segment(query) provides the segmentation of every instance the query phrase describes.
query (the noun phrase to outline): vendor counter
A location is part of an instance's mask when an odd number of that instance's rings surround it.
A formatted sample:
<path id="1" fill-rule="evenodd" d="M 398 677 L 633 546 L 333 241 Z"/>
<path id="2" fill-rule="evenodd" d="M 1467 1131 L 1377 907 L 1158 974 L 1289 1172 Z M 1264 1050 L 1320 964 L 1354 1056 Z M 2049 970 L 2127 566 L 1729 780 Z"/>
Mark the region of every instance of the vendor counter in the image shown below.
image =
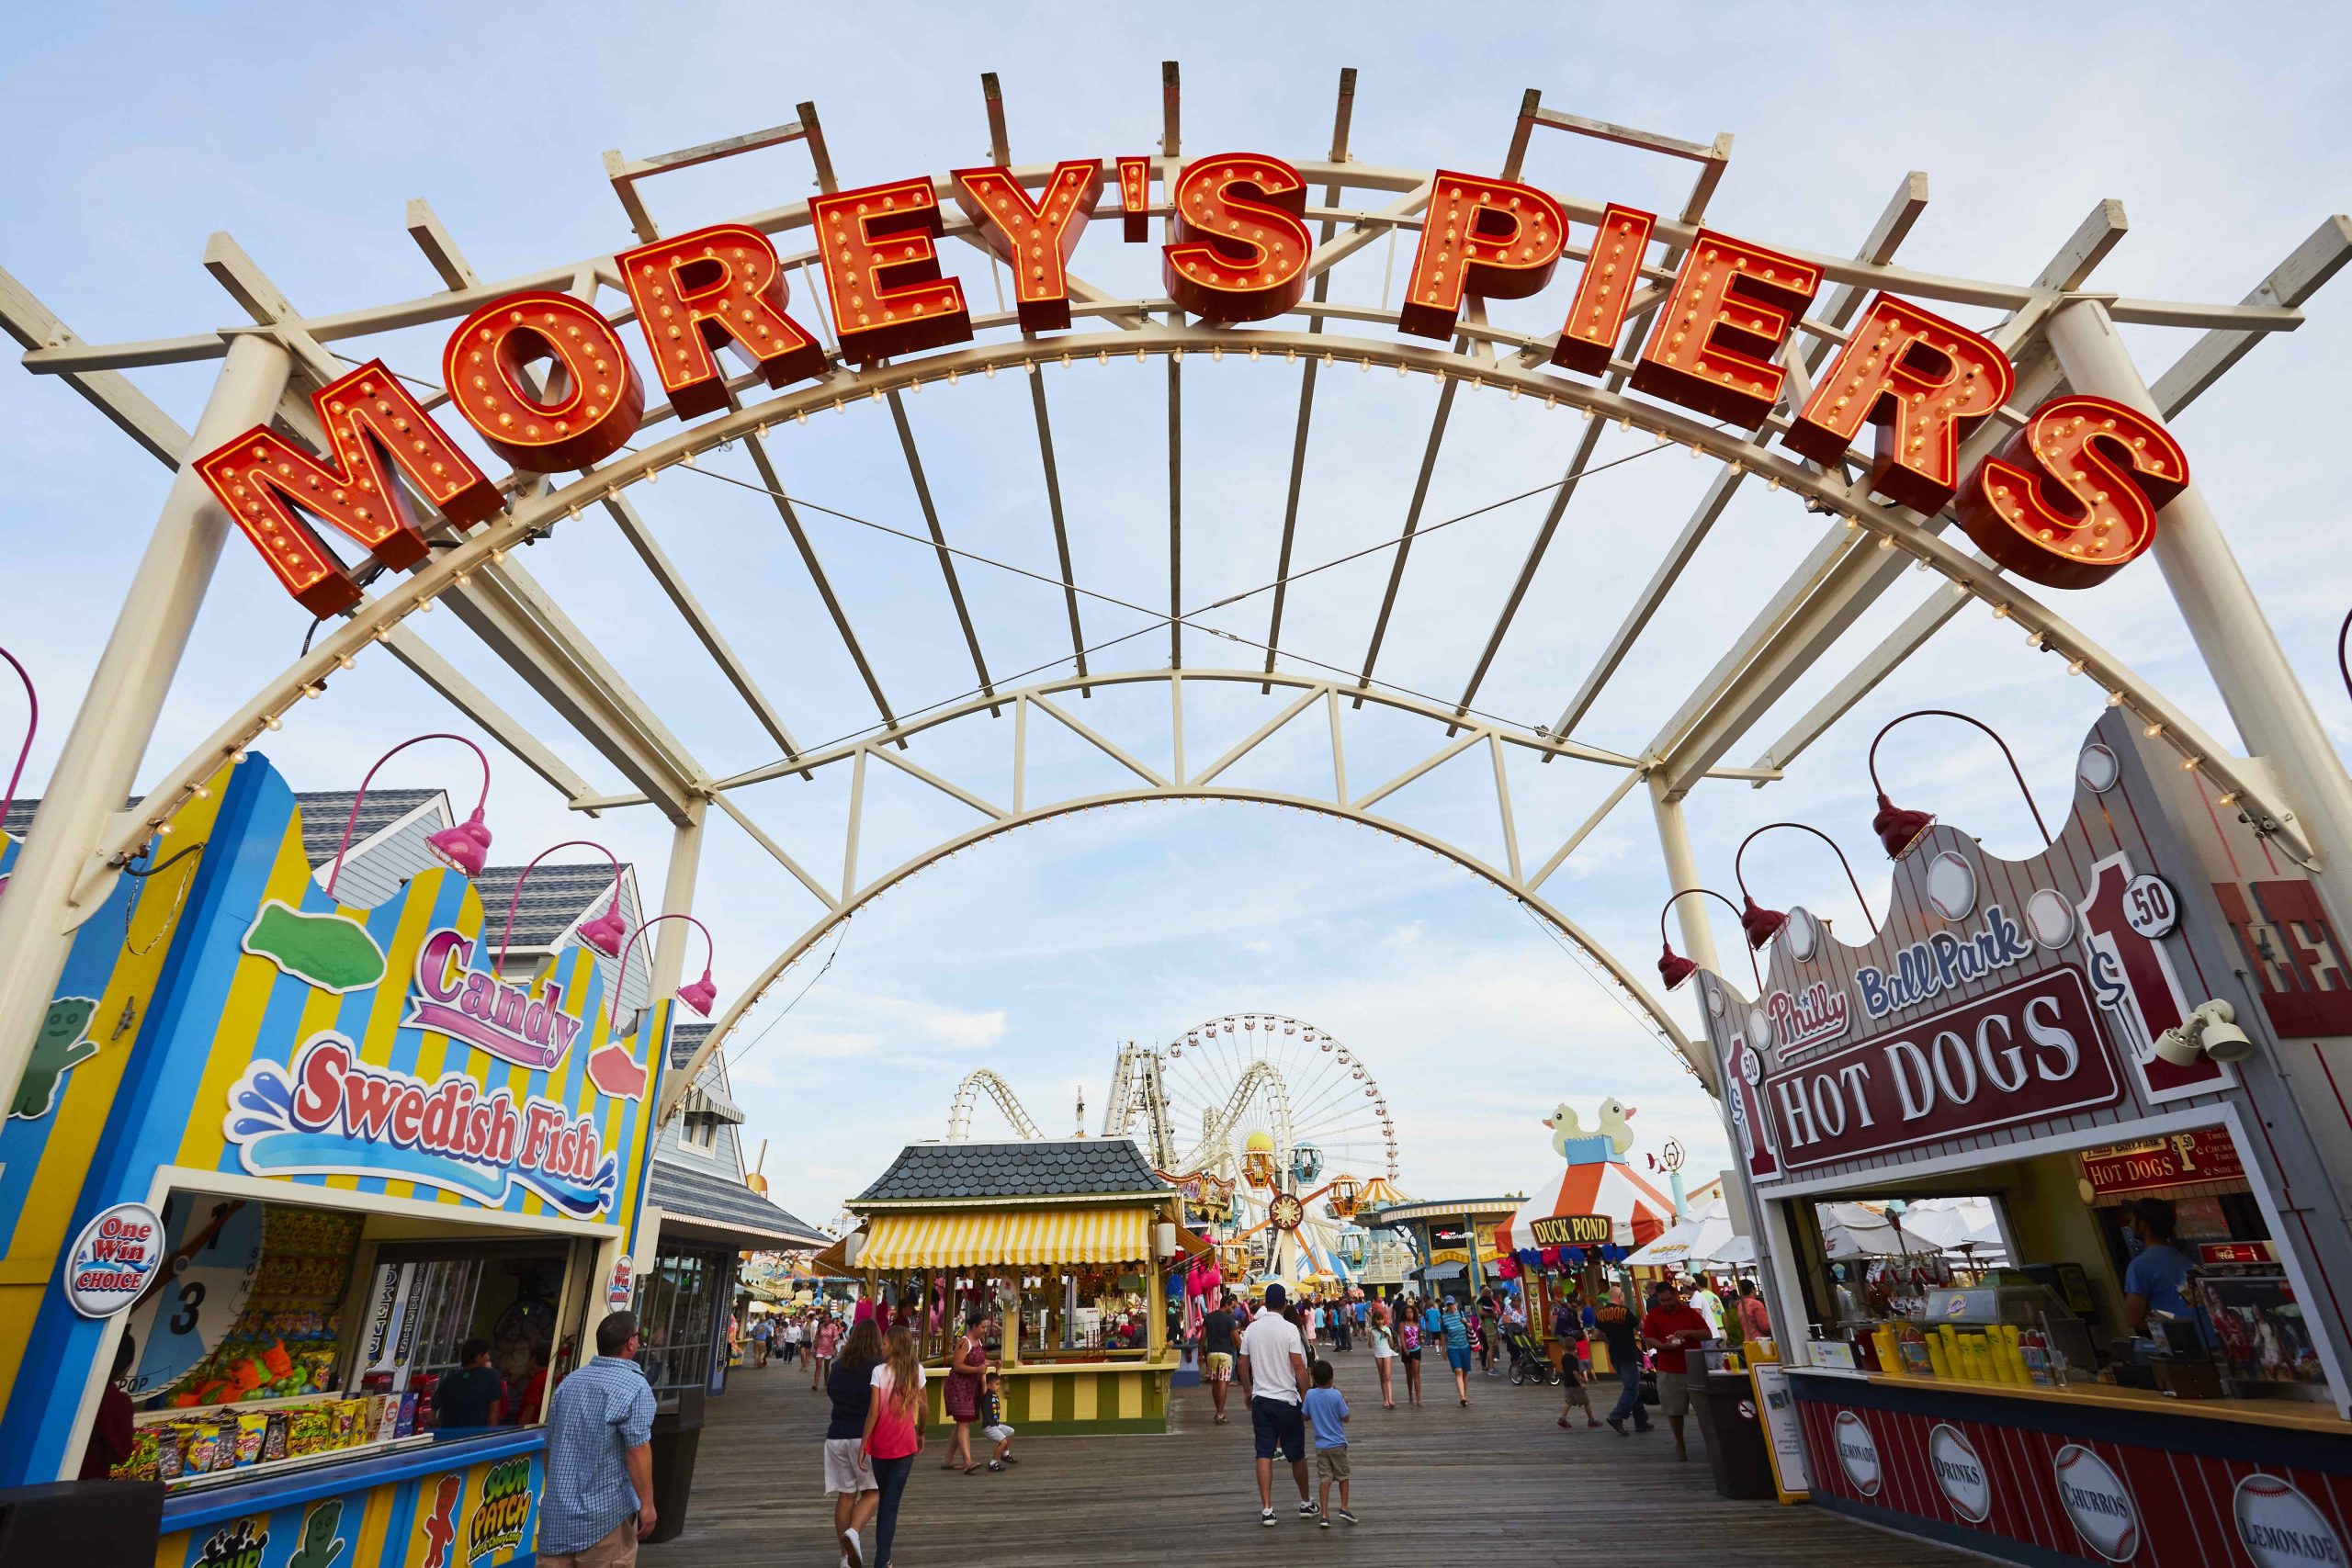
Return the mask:
<path id="1" fill-rule="evenodd" d="M 535 1561 L 536 1508 L 543 1477 L 544 1440 L 540 1427 L 441 1436 L 384 1454 L 180 1492 L 166 1499 L 154 1568 L 423 1568 L 427 1564 L 507 1565 L 525 1568 Z"/>
<path id="2" fill-rule="evenodd" d="M 1024 1435 L 1105 1433 L 1165 1434 L 1170 1385 L 1180 1359 L 1172 1351 L 1160 1359 L 1079 1359 L 1004 1366 L 1000 1371 L 999 1390 L 1003 1418 Z M 944 1363 L 926 1368 L 931 1421 L 945 1424 L 944 1403 L 946 1371 Z"/>
<path id="3" fill-rule="evenodd" d="M 2058 1388 L 1789 1367 L 1815 1504 L 1862 1520 L 2004 1560 L 2032 1564 L 2107 1561 L 2165 1568 L 2346 1562 L 2343 1520 L 2352 1519 L 2352 1427 L 2327 1405 L 2293 1400 L 2183 1399 L 2153 1391 L 2086 1382 Z"/>

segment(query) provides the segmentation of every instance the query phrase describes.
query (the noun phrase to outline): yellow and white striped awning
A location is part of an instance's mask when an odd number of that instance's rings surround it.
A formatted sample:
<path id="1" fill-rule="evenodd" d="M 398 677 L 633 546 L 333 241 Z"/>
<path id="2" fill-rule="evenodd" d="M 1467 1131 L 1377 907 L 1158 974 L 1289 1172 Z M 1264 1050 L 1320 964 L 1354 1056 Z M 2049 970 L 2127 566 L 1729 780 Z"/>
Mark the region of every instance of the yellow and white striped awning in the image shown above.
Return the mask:
<path id="1" fill-rule="evenodd" d="M 1143 1262 L 1151 1256 L 1153 1211 L 1140 1206 L 872 1215 L 858 1267 L 870 1269 Z"/>

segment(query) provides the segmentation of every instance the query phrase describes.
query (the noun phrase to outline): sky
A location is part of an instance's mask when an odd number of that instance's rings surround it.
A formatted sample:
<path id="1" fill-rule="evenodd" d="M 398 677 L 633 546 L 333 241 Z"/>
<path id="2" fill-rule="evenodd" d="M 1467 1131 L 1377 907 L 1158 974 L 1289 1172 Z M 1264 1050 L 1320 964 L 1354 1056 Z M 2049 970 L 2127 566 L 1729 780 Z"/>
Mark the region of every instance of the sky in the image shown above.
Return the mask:
<path id="1" fill-rule="evenodd" d="M 209 234 L 229 232 L 297 307 L 316 314 L 431 294 L 439 281 L 402 229 L 404 202 L 424 197 L 485 279 L 608 254 L 633 242 L 599 157 L 684 147 L 779 123 L 813 99 L 845 186 L 986 162 L 981 71 L 1001 75 L 1015 162 L 1149 152 L 1160 129 L 1159 62 L 1182 61 L 1183 151 L 1325 154 L 1339 70 L 1359 70 L 1351 150 L 1362 164 L 1498 171 L 1523 87 L 1553 107 L 1696 141 L 1737 136 L 1711 220 L 1761 243 L 1849 254 L 1912 169 L 1932 198 L 1898 259 L 1923 271 L 2026 280 L 2104 197 L 2121 201 L 2132 227 L 2089 287 L 2135 297 L 2235 302 L 2346 200 L 2347 15 L 2328 7 L 2133 7 L 2127 23 L 2042 6 L 1809 6 L 1775 28 L 1724 29 L 1716 8 L 1190 6 L 1158 17 L 1070 6 L 412 6 L 371 15 L 255 6 L 72 7 L 0 68 L 12 213 L 0 265 L 91 343 L 180 335 L 244 320 L 199 264 Z M 1100 1102 L 1120 1042 L 1163 1044 L 1225 1013 L 1286 1014 L 1342 1041 L 1386 1094 L 1405 1190 L 1426 1196 L 1529 1190 L 1555 1168 L 1541 1117 L 1614 1097 L 1636 1108 L 1637 1160 L 1679 1138 L 1702 1175 L 1725 1161 L 1715 1110 L 1686 1068 L 1524 908 L 1478 875 L 1401 840 L 1293 810 L 1193 803 L 1088 812 L 978 845 L 862 910 L 747 1018 L 733 1077 L 779 1201 L 822 1223 L 911 1139 L 942 1135 L 957 1080 L 988 1066 L 1056 1134 Z M 2352 739 L 2333 642 L 2352 589 L 2327 416 L 2352 338 L 2352 301 L 2324 290 L 2301 330 L 2267 341 L 2173 426 L 2338 750 Z M 0 502 L 17 585 L 6 636 L 44 698 L 27 790 L 51 767 L 170 478 L 55 378 L 0 373 Z M 2045 812 L 2059 810 L 2099 694 L 1972 606 L 1769 787 L 1708 783 L 1688 803 L 1704 879 L 1737 897 L 1733 853 L 1753 828 L 1797 818 L 1838 840 L 1874 908 L 1886 898 L 1863 754 L 1881 725 L 1922 705 L 1965 709 L 2001 730 Z M 1462 517 L 1415 547 L 1376 673 L 1397 689 L 1453 700 L 1550 499 L 1483 507 L 1556 481 L 1582 430 L 1572 413 L 1489 392 L 1460 394 L 1421 521 Z M 864 406 L 776 432 L 777 464 L 891 704 L 903 714 L 962 697 L 975 675 L 932 551 L 865 524 L 924 530 L 888 410 Z M 804 747 L 861 733 L 877 716 L 798 558 L 740 450 L 634 493 L 654 532 Z M 1026 388 L 1003 376 L 906 400 L 947 538 L 988 661 L 1000 682 L 1069 654 L 1059 590 L 1002 568 L 1058 576 Z M 1575 692 L 1713 470 L 1612 431 L 1546 558 L 1477 704 L 1512 725 L 1549 724 Z M 1142 605 L 1168 598 L 1166 367 L 1053 367 L 1046 375 L 1079 584 Z M 1209 604 L 1273 580 L 1300 371 L 1238 355 L 1184 365 L 1184 603 Z M 777 751 L 608 523 L 583 518 L 521 558 L 701 763 L 720 777 Z M 1747 486 L 1576 735 L 1636 753 L 1822 532 L 1822 518 Z M 1428 378 L 1335 370 L 1319 388 L 1293 570 L 1393 540 L 1405 518 L 1438 394 Z M 188 751 L 297 650 L 309 622 L 232 538 L 153 739 L 141 783 Z M 347 788 L 385 747 L 462 721 L 390 658 L 375 656 L 298 711 L 266 750 L 300 788 Z M 1648 977 L 1668 884 L 1637 791 L 1545 887 L 1562 910 Z M 713 822 L 696 897 L 729 998 L 822 913 L 745 833 Z M 2013 782 L 1974 732 L 1929 720 L 1904 728 L 1881 754 L 1890 789 L 2017 856 L 2037 845 Z M 2222 737 L 2235 733 L 2152 561 L 2059 607 Z M 576 836 L 605 842 L 658 886 L 669 834 L 643 807 L 583 819 L 512 758 L 495 752 L 489 818 L 501 861 Z M 1359 669 L 1392 556 L 1384 548 L 1294 583 L 1282 633 L 1289 670 Z M 812 188 L 805 151 L 788 146 L 650 181 L 646 199 L 670 233 L 801 198 Z M 1527 177 L 1566 195 L 1679 210 L 1690 166 L 1547 131 L 1529 150 Z M 741 790 L 739 803 L 805 864 L 842 864 L 848 780 L 838 771 Z M 1487 766 L 1473 752 L 1393 797 L 1396 817 L 1480 856 L 1499 854 Z M 446 614 L 411 624 L 603 791 L 626 782 Z M 1843 874 L 1815 840 L 1777 832 L 1743 862 L 1759 901 L 1863 923 Z M 859 863 L 893 866 L 972 817 L 877 768 Z M 1876 605 L 1725 760 L 1748 762 L 1931 590 L 1923 580 Z M 1528 763 L 1510 774 L 1522 835 L 1555 845 L 1615 782 L 1611 769 Z M 978 715 L 924 737 L 910 759 L 1004 790 L 1011 722 Z M 1442 731 L 1369 706 L 1347 716 L 1351 777 L 1385 777 L 1437 746 Z M 1102 671 L 1165 666 L 1168 637 L 1148 614 L 1088 598 L 1084 631 Z M 1102 688 L 1069 707 L 1109 736 L 1164 752 L 1158 687 Z M 1261 591 L 1199 618 L 1243 642 L 1186 634 L 1187 664 L 1255 667 L 1269 601 Z M 1277 710 L 1249 686 L 1189 700 L 1188 752 L 1211 756 Z M 1077 264 L 1106 288 L 1156 292 L 1156 254 L 1098 223 Z M 1235 781 L 1303 789 L 1329 765 L 1317 735 L 1286 733 Z M 1101 788 L 1105 764 L 1069 737 L 1039 736 L 1031 792 Z M 420 746 L 379 777 L 471 795 L 471 759 Z M 192 426 L 210 380 L 204 363 L 136 373 L 139 387 Z M 1335 272 L 1334 298 L 1374 304 L 1392 262 L 1376 243 Z M 404 373 L 434 375 L 441 333 L 426 328 L 369 345 Z M 1566 267 L 1545 295 L 1496 306 L 1502 325 L 1545 331 L 1575 283 Z M 2152 327 L 2126 333 L 2151 380 L 2193 337 Z M 951 244 L 944 261 L 985 306 L 995 286 L 978 252 Z"/>

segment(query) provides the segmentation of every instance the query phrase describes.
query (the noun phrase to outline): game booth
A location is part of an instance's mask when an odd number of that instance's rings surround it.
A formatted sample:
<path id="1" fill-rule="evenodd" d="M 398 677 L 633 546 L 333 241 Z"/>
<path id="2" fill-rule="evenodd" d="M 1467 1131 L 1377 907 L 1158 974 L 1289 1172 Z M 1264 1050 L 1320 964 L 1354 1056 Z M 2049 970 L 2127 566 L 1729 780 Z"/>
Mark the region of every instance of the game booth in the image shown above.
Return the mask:
<path id="1" fill-rule="evenodd" d="M 1169 1341 L 1165 1280 L 1179 1264 L 1213 1254 L 1214 1245 L 1182 1226 L 1182 1192 L 1157 1173 L 1130 1138 L 1082 1138 L 993 1144 L 947 1142 L 908 1145 L 886 1172 L 847 1206 L 862 1226 L 812 1262 L 863 1276 L 865 1295 L 889 1321 L 908 1325 L 929 1368 L 932 1419 L 944 1420 L 944 1370 L 956 1337 L 973 1311 L 986 1309 L 1002 1324 L 990 1359 L 1000 1361 L 1004 1418 L 1025 1433 L 1165 1432 L 1170 1388 L 1181 1357 Z"/>
<path id="2" fill-rule="evenodd" d="M 656 1082 L 673 1004 L 666 998 L 614 1030 L 607 954 L 572 942 L 523 982 L 500 978 L 481 902 L 465 870 L 424 870 L 374 908 L 341 907 L 319 887 L 294 795 L 266 759 L 248 753 L 213 774 L 157 849 L 78 931 L 30 1073 L 0 1128 L 0 1484 L 19 1487 L 87 1475 L 92 1429 L 110 1378 L 130 1393 L 134 1446 L 110 1474 L 139 1483 L 109 1511 L 160 1568 L 201 1564 L 508 1564 L 532 1560 L 546 1393 L 576 1364 L 607 1305 L 626 1305 Z M 485 1339 L 505 1392 L 493 1426 L 456 1431 L 432 1425 L 432 1391 L 472 1337 Z"/>
<path id="3" fill-rule="evenodd" d="M 1633 1109 L 1610 1097 L 1599 1107 L 1594 1128 L 1585 1128 L 1576 1110 L 1564 1103 L 1544 1121 L 1556 1161 L 1532 1186 L 1532 1194 L 1493 1229 L 1496 1277 L 1523 1291 L 1530 1328 L 1555 1359 L 1559 1349 L 1549 1333 L 1554 1306 L 1565 1292 L 1583 1306 L 1597 1303 L 1611 1284 L 1633 1277 L 1619 1271 L 1630 1257 L 1661 1237 L 1675 1224 L 1676 1203 L 1631 1165 Z M 1605 1346 L 1596 1338 L 1591 1347 L 1595 1371 L 1611 1371 Z"/>
<path id="4" fill-rule="evenodd" d="M 2042 852 L 2007 862 L 1957 829 L 1882 803 L 1876 828 L 1894 859 L 1892 907 L 1871 942 L 1849 947 L 1801 908 L 1774 929 L 1761 998 L 1710 972 L 1700 982 L 1736 1147 L 1736 1197 L 1751 1216 L 1784 1363 L 1755 1369 L 1784 1492 L 1871 1522 L 2011 1561 L 2261 1565 L 2344 1562 L 2352 1489 L 2346 1195 L 2331 1178 L 2352 1142 L 2344 1085 L 2352 1006 L 2344 952 L 2301 866 L 2127 715 L 2109 711 L 2080 750 L 2071 809 Z M 1991 1259 L 1954 1273 L 1949 1250 L 1841 1240 L 1853 1226 L 1900 1226 L 1907 1204 L 1964 1197 L 1990 1200 L 1995 1233 L 1959 1244 Z"/>

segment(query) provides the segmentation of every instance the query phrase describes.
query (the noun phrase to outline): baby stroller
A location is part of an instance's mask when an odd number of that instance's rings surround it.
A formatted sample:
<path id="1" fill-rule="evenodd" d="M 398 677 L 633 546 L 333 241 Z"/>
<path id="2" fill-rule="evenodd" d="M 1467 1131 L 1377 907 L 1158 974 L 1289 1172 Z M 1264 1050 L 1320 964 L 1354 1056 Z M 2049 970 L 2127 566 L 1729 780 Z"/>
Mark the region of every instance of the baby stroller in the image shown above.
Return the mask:
<path id="1" fill-rule="evenodd" d="M 1561 1373 L 1537 1344 L 1529 1329 L 1522 1325 L 1510 1325 L 1504 1331 L 1502 1337 L 1509 1358 L 1509 1377 L 1514 1387 L 1529 1384 L 1557 1384 L 1561 1380 Z"/>

